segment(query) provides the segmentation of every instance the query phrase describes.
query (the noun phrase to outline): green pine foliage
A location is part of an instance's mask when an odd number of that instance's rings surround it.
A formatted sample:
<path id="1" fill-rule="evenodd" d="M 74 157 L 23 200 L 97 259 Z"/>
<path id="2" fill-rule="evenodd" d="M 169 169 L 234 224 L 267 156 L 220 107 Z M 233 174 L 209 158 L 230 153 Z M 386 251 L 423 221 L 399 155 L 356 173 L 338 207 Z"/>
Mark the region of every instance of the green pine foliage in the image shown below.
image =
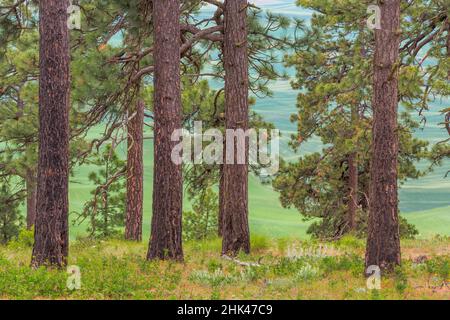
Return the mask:
<path id="1" fill-rule="evenodd" d="M 77 217 L 74 223 L 82 223 L 87 221 L 87 230 L 90 237 L 101 238 L 108 238 L 116 236 L 120 234 L 120 228 L 124 226 L 125 216 L 126 193 L 125 168 L 125 162 L 120 159 L 114 150 L 113 145 L 107 145 L 97 154 L 93 156 L 89 163 L 98 167 L 100 169 L 90 173 L 89 180 L 97 187 L 91 192 L 92 198 L 85 205 L 82 212 L 77 213 Z"/>
<path id="2" fill-rule="evenodd" d="M 15 193 L 12 189 L 9 181 L 2 179 L 0 183 L 0 244 L 4 245 L 12 240 L 16 239 L 19 235 L 20 229 L 23 224 L 23 220 L 20 214 L 19 206 L 21 205 L 21 200 L 20 193 Z"/>
<path id="3" fill-rule="evenodd" d="M 192 210 L 183 212 L 183 236 L 184 240 L 203 240 L 213 238 L 217 235 L 218 225 L 218 213 L 219 209 L 218 204 L 218 195 L 212 189 L 208 188 L 193 199 L 192 200 Z"/>
<path id="4" fill-rule="evenodd" d="M 307 220 L 314 220 L 309 229 L 309 233 L 316 237 L 333 239 L 338 238 L 350 231 L 347 220 L 350 199 L 349 188 L 349 159 L 352 155 L 356 159 L 358 172 L 357 227 L 356 234 L 361 236 L 365 234 L 369 200 L 369 183 L 371 148 L 371 109 L 372 87 L 373 33 L 365 26 L 367 4 L 360 1 L 324 1 L 304 0 L 297 3 L 316 12 L 312 17 L 310 27 L 303 27 L 304 35 L 297 40 L 295 53 L 287 58 L 287 64 L 296 68 L 297 76 L 292 87 L 300 91 L 297 102 L 298 113 L 290 118 L 298 125 L 298 133 L 291 135 L 291 147 L 295 150 L 301 149 L 304 143 L 319 139 L 323 146 L 322 152 L 304 155 L 296 162 L 283 162 L 279 174 L 272 184 L 279 193 L 283 207 L 295 207 Z M 400 68 L 400 95 L 404 110 L 400 115 L 398 132 L 400 144 L 399 165 L 399 182 L 418 178 L 425 174 L 415 167 L 416 162 L 429 156 L 428 143 L 413 137 L 414 132 L 420 125 L 412 119 L 408 111 L 412 109 L 411 102 L 423 95 L 423 78 L 416 66 L 406 65 Z M 404 236 L 409 237 L 414 236 L 416 230 L 402 219 Z"/>

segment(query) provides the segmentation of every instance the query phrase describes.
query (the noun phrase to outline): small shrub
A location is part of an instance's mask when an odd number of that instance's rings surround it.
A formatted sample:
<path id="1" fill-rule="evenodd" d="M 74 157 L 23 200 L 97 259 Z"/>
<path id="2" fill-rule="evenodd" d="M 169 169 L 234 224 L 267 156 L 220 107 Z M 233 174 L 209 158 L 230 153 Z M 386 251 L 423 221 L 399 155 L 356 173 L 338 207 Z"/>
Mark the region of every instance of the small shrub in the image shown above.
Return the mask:
<path id="1" fill-rule="evenodd" d="M 243 271 L 242 271 L 240 275 L 243 281 L 253 282 L 264 277 L 267 271 L 268 270 L 264 267 L 248 267 Z"/>
<path id="2" fill-rule="evenodd" d="M 120 172 L 125 172 L 125 161 L 121 160 L 119 156 L 114 149 L 113 144 L 109 144 L 105 147 L 96 153 L 88 160 L 90 164 L 97 166 L 98 170 L 91 172 L 88 177 L 90 182 L 96 187 L 91 192 L 91 199 L 85 203 L 81 212 L 75 212 L 76 216 L 74 223 L 80 225 L 87 220 L 88 226 L 87 230 L 90 236 L 95 238 L 106 239 L 116 236 L 120 236 L 120 229 L 124 226 L 126 201 L 125 187 L 126 183 L 125 175 Z"/>
<path id="3" fill-rule="evenodd" d="M 17 238 L 17 240 L 9 242 L 9 247 L 14 248 L 32 248 L 34 243 L 34 227 L 32 230 L 22 229 L 21 229 Z"/>
<path id="4" fill-rule="evenodd" d="M 14 267 L 8 266 L 8 272 L 3 272 L 2 267 L 0 267 L 0 292 L 4 295 L 14 297 L 17 299 L 31 299 L 35 297 L 42 297 L 55 298 L 68 293 L 66 286 L 67 275 L 64 271 L 51 269 L 41 268 L 34 270 L 28 266 Z"/>
<path id="5" fill-rule="evenodd" d="M 211 273 L 212 272 L 202 271 L 195 271 L 190 275 L 189 279 L 194 282 L 215 287 L 231 284 L 237 281 L 236 277 L 229 276 L 223 273 L 223 271 L 219 269 L 217 269 L 217 270 Z"/>
<path id="6" fill-rule="evenodd" d="M 447 256 L 439 256 L 426 261 L 426 269 L 429 274 L 429 278 L 434 278 L 436 281 L 435 286 L 441 286 L 447 283 L 450 279 L 450 258 Z"/>
<path id="7" fill-rule="evenodd" d="M 399 216 L 399 220 L 400 236 L 403 239 L 415 239 L 419 232 L 415 225 L 409 223 L 405 217 L 401 216 Z"/>
<path id="8" fill-rule="evenodd" d="M 443 235 L 437 234 L 435 235 L 434 236 L 432 240 L 439 243 L 443 242 L 447 242 L 450 241 L 450 236 Z"/>
<path id="9" fill-rule="evenodd" d="M 295 275 L 296 280 L 305 281 L 310 281 L 316 279 L 320 276 L 320 270 L 316 267 L 311 266 L 310 264 L 307 264 L 301 268 Z"/>
<path id="10" fill-rule="evenodd" d="M 363 249 L 365 245 L 363 241 L 351 235 L 347 235 L 343 237 L 337 242 L 337 245 L 343 247 L 353 249 Z"/>
<path id="11" fill-rule="evenodd" d="M 20 199 L 16 199 L 11 195 L 15 194 L 10 185 L 10 181 L 5 181 L 1 180 L 0 183 L 0 245 L 4 245 L 8 244 L 11 240 L 17 239 L 20 229 L 23 224 L 23 220 L 19 209 L 20 203 Z"/>
<path id="12" fill-rule="evenodd" d="M 273 273 L 278 276 L 285 276 L 294 274 L 305 265 L 304 259 L 292 259 L 284 257 L 283 257 L 272 267 L 273 269 Z"/>
<path id="13" fill-rule="evenodd" d="M 406 289 L 408 286 L 408 280 L 407 276 L 405 272 L 401 267 L 397 267 L 395 270 L 395 288 L 398 293 L 403 294 Z"/>
<path id="14" fill-rule="evenodd" d="M 208 188 L 193 199 L 192 210 L 190 211 L 183 212 L 183 237 L 185 241 L 194 240 L 205 240 L 217 236 L 218 226 L 218 213 L 219 209 L 218 204 L 218 195 L 210 188 Z"/>
<path id="15" fill-rule="evenodd" d="M 333 257 L 326 257 L 320 261 L 320 267 L 323 272 L 327 274 L 336 271 L 351 271 L 353 275 L 357 275 L 361 273 L 364 267 L 364 263 L 363 259 L 356 255 L 343 255 L 345 256 Z"/>
<path id="16" fill-rule="evenodd" d="M 217 270 L 222 270 L 223 267 L 221 263 L 216 260 L 210 260 L 208 263 L 208 270 L 209 272 L 213 272 Z"/>

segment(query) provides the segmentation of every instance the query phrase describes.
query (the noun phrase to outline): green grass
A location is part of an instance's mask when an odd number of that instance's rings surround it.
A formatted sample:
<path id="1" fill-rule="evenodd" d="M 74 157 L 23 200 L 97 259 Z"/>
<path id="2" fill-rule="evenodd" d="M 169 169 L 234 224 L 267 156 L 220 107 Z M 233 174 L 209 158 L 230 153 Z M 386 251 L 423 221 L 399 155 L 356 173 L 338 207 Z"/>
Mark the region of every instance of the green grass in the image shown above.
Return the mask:
<path id="1" fill-rule="evenodd" d="M 87 240 L 71 242 L 69 265 L 77 266 L 81 273 L 81 289 L 71 290 L 66 286 L 70 275 L 64 270 L 41 269 L 33 270 L 28 266 L 31 253 L 30 236 L 25 236 L 7 246 L 0 246 L 0 299 L 234 299 L 440 299 L 445 300 L 450 298 L 449 283 L 449 254 L 450 238 L 441 237 L 428 240 L 402 241 L 403 265 L 394 274 L 383 276 L 380 291 L 367 290 L 364 274 L 364 241 L 348 237 L 336 243 L 321 243 L 288 239 L 275 240 L 262 236 L 252 237 L 252 255 L 239 255 L 239 263 L 220 257 L 221 243 L 219 239 L 197 242 L 188 242 L 184 244 L 185 263 L 162 261 L 147 262 L 145 258 L 147 243 L 134 243 L 117 240 L 99 241 Z M 414 262 L 419 255 L 427 255 L 426 261 Z M 242 266 L 241 262 L 251 262 L 259 264 L 250 267 Z"/>
<path id="2" fill-rule="evenodd" d="M 417 226 L 420 232 L 419 237 L 424 237 L 428 238 L 432 236 L 437 234 L 446 235 L 450 235 L 450 207 L 446 207 L 442 208 L 438 208 L 425 211 L 415 212 L 406 214 L 408 221 Z"/>

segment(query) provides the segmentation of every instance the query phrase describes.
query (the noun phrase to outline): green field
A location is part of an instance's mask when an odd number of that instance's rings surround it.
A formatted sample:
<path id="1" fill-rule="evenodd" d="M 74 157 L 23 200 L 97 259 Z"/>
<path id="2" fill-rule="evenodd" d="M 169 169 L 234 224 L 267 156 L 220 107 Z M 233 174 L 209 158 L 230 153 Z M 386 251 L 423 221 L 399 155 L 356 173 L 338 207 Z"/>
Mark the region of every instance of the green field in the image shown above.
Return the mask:
<path id="1" fill-rule="evenodd" d="M 302 221 L 302 216 L 294 209 L 283 209 L 279 202 L 277 193 L 273 191 L 270 185 L 262 185 L 257 177 L 251 176 L 249 183 L 250 228 L 252 233 L 267 236 L 273 238 L 298 238 L 303 239 L 307 237 L 306 232 L 309 222 Z M 435 234 L 450 235 L 450 207 L 417 212 L 409 212 L 404 215 L 421 231 L 419 237 L 429 237 Z M 70 212 L 80 211 L 84 204 L 90 197 L 89 193 L 94 187 L 88 180 L 88 174 L 97 168 L 86 165 L 75 169 L 70 186 Z M 152 191 L 153 161 L 152 149 L 154 144 L 151 139 L 145 139 L 144 144 L 144 170 L 145 174 L 144 189 L 144 239 L 148 239 L 150 230 Z M 72 240 L 83 233 L 86 226 L 71 225 L 70 234 Z M 89 136 L 93 136 L 101 132 L 101 128 L 95 128 Z M 119 146 L 117 152 L 124 155 L 126 150 L 124 146 Z M 189 208 L 189 204 L 186 199 L 184 207 Z M 146 132 L 146 138 L 151 136 L 151 132 Z"/>

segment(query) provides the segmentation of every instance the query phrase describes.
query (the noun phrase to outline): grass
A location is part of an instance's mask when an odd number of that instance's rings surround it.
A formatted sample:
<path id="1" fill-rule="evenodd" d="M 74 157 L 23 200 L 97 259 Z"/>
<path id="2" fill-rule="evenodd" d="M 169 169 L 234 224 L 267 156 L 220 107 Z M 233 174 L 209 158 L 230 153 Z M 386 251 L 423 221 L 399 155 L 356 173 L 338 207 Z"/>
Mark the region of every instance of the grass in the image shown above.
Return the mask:
<path id="1" fill-rule="evenodd" d="M 428 238 L 438 234 L 446 235 L 450 235 L 450 207 L 444 207 L 442 208 L 438 208 L 425 211 L 415 212 L 405 215 L 410 222 L 418 227 L 420 233 L 419 238 Z"/>
<path id="2" fill-rule="evenodd" d="M 403 266 L 392 275 L 382 278 L 381 290 L 367 290 L 364 272 L 364 241 L 347 237 L 336 243 L 321 243 L 284 238 L 276 240 L 259 235 L 252 238 L 252 255 L 239 255 L 238 261 L 259 263 L 259 266 L 247 267 L 220 257 L 220 239 L 185 243 L 185 263 L 174 263 L 165 261 L 147 262 L 145 258 L 147 248 L 146 244 L 132 243 L 119 240 L 97 241 L 87 240 L 72 242 L 69 264 L 79 266 L 81 273 L 81 288 L 77 290 L 67 289 L 67 280 L 71 275 L 64 270 L 29 269 L 31 249 L 28 238 L 24 237 L 6 247 L 0 247 L 0 299 L 301 299 L 450 299 L 450 288 L 443 285 L 445 280 L 449 286 L 450 238 L 444 237 L 403 242 Z M 427 256 L 425 261 L 415 262 L 419 256 Z"/>
<path id="3" fill-rule="evenodd" d="M 220 239 L 185 243 L 185 264 L 146 261 L 147 241 L 139 244 L 117 240 L 99 241 L 82 240 L 86 225 L 70 225 L 71 244 L 69 264 L 78 266 L 81 271 L 81 290 L 67 289 L 67 280 L 70 275 L 65 271 L 40 269 L 32 271 L 29 267 L 32 237 L 24 235 L 17 241 L 6 247 L 0 247 L 0 299 L 263 299 L 450 299 L 448 287 L 440 287 L 444 280 L 448 282 L 448 271 L 450 251 L 450 239 L 446 237 L 435 237 L 434 234 L 450 235 L 450 207 L 407 214 L 409 221 L 416 225 L 421 233 L 418 240 L 402 241 L 403 267 L 393 275 L 382 279 L 382 289 L 378 291 L 367 290 L 364 275 L 364 241 L 347 236 L 336 243 L 318 243 L 307 238 L 306 231 L 309 223 L 302 220 L 301 216 L 295 209 L 283 209 L 279 203 L 277 194 L 267 185 L 262 185 L 256 177 L 251 176 L 249 182 L 250 225 L 252 236 L 252 255 L 240 256 L 238 260 L 259 262 L 261 267 L 244 267 L 220 257 Z M 74 211 L 81 210 L 93 187 L 87 178 L 89 173 L 97 168 L 86 165 L 76 169 L 70 183 L 70 210 L 74 219 Z M 144 240 L 149 238 L 151 215 L 153 158 L 151 140 L 145 140 L 144 157 L 145 176 L 144 191 Z M 424 263 L 413 263 L 423 256 L 428 257 Z M 119 146 L 119 153 L 124 154 L 124 146 Z M 189 209 L 189 203 L 185 200 L 185 207 Z"/>

